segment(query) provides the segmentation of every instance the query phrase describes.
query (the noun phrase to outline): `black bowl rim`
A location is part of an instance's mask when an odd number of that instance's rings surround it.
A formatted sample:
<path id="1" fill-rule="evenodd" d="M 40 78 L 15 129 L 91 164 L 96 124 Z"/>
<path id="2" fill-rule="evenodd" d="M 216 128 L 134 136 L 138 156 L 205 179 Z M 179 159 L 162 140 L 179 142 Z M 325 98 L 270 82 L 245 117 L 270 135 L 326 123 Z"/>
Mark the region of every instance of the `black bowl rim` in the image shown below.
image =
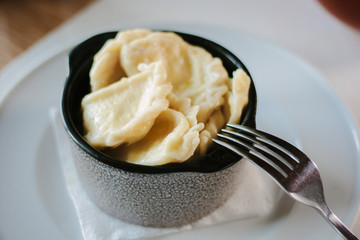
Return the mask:
<path id="1" fill-rule="evenodd" d="M 233 160 L 223 166 L 214 168 L 201 168 L 186 161 L 179 163 L 170 163 L 162 165 L 158 165 L 152 166 L 135 164 L 115 159 L 108 156 L 91 146 L 83 137 L 76 127 L 70 116 L 71 114 L 68 108 L 70 105 L 69 97 L 70 93 L 69 88 L 71 88 L 73 82 L 72 80 L 76 67 L 83 61 L 77 55 L 82 49 L 92 42 L 105 38 L 109 39 L 114 38 L 119 31 L 112 31 L 98 34 L 91 37 L 81 43 L 72 49 L 69 54 L 69 74 L 65 82 L 61 103 L 61 114 L 65 128 L 71 138 L 81 149 L 94 158 L 106 165 L 125 171 L 135 173 L 162 174 L 166 173 L 187 172 L 201 172 L 199 173 L 215 172 L 223 170 L 233 165 L 241 159 L 239 156 L 223 148 L 221 148 L 215 151 L 222 151 L 218 155 L 221 157 L 231 157 Z M 196 35 L 176 31 L 166 30 L 153 30 L 157 31 L 172 32 L 177 34 L 188 41 L 191 40 L 201 41 L 202 45 L 195 44 L 208 50 L 208 48 L 212 48 L 221 53 L 232 62 L 235 66 L 244 70 L 249 76 L 251 80 L 249 95 L 249 101 L 247 105 L 243 110 L 242 118 L 239 123 L 251 127 L 255 127 L 256 121 L 257 96 L 254 83 L 250 73 L 242 61 L 237 58 L 234 54 L 222 46 L 212 41 Z M 91 57 L 91 62 L 93 56 L 98 50 L 88 53 L 88 58 Z M 214 154 L 209 153 L 206 157 L 210 159 Z"/>

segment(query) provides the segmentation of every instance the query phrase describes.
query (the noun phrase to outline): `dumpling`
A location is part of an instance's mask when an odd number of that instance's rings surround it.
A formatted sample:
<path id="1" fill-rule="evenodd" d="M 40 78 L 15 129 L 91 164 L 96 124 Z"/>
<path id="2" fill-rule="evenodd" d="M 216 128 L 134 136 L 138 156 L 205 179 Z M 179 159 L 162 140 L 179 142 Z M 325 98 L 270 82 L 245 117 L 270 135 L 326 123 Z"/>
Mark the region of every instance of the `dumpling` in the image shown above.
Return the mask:
<path id="1" fill-rule="evenodd" d="M 117 35 L 115 39 L 108 40 L 104 45 L 94 57 L 93 65 L 90 71 L 90 81 L 91 91 L 95 91 L 107 86 L 119 80 L 126 75 L 121 65 L 120 58 L 121 47 L 138 38 L 148 36 L 152 31 L 141 29 L 135 29 L 137 30 L 132 30 L 121 32 Z"/>
<path id="2" fill-rule="evenodd" d="M 227 81 L 228 83 L 230 81 L 227 72 L 223 66 L 221 61 L 219 58 L 215 58 L 207 51 L 199 47 L 189 45 L 188 51 L 191 64 L 191 71 L 192 73 L 190 78 L 180 86 L 174 86 L 173 92 L 180 98 L 190 98 L 193 105 L 199 105 L 199 111 L 197 116 L 198 122 L 202 122 L 205 123 L 211 115 L 213 111 L 224 104 L 225 96 L 228 91 Z"/>
<path id="3" fill-rule="evenodd" d="M 91 91 L 95 91 L 105 87 L 115 82 L 120 80 L 121 78 L 126 76 L 123 70 L 120 65 L 119 53 L 115 52 L 106 52 L 97 58 L 94 62 L 90 72 L 90 81 Z M 110 43 L 114 45 L 114 42 Z"/>
<path id="4" fill-rule="evenodd" d="M 196 125 L 198 123 L 197 116 L 199 110 L 199 106 L 197 105 L 192 105 L 191 103 L 191 99 L 187 98 L 179 99 L 175 94 L 171 93 L 166 97 L 169 101 L 169 108 L 173 109 L 182 113 L 185 115 L 189 122 L 191 127 Z"/>
<path id="5" fill-rule="evenodd" d="M 99 90 L 91 93 L 85 96 L 82 101 L 83 119 L 84 127 L 86 132 L 85 139 L 96 148 L 108 147 L 116 147 L 123 143 L 132 143 L 144 137 L 152 126 L 155 120 L 161 112 L 168 108 L 169 103 L 166 97 L 170 92 L 172 88 L 171 84 L 167 80 L 166 72 L 164 66 L 161 62 L 156 62 L 149 65 L 143 64 L 139 65 L 139 73 L 131 77 L 123 79 Z"/>
<path id="6" fill-rule="evenodd" d="M 145 165 L 160 165 L 172 162 L 182 162 L 191 157 L 200 143 L 199 132 L 203 129 L 204 125 L 201 123 L 191 127 L 188 120 L 182 113 L 172 109 L 168 109 L 163 111 L 156 120 L 152 128 L 144 138 L 135 143 L 121 146 L 115 149 L 109 149 L 105 151 L 105 154 L 109 155 L 124 161 Z"/>
<path id="7" fill-rule="evenodd" d="M 250 80 L 249 76 L 241 69 L 237 69 L 237 70 L 233 72 L 233 77 L 231 81 L 230 82 L 230 90 L 228 93 L 228 98 L 227 103 L 229 108 L 228 112 L 229 118 L 228 122 L 231 123 L 238 123 L 240 120 L 242 112 L 243 109 L 248 102 L 248 96 L 249 92 Z"/>
<path id="8" fill-rule="evenodd" d="M 199 151 L 200 155 L 205 155 L 212 142 L 212 139 L 216 137 L 216 135 L 219 131 L 224 125 L 226 121 L 224 115 L 220 109 L 216 109 L 209 118 L 205 125 L 205 127 L 200 133 L 200 138 Z"/>
<path id="9" fill-rule="evenodd" d="M 177 35 L 173 33 L 163 32 L 153 32 L 153 33 L 133 41 L 123 46 L 121 52 L 121 63 L 126 74 L 130 75 L 138 73 L 137 65 L 141 63 L 150 63 L 156 61 L 160 61 L 164 62 L 168 77 L 173 86 L 173 93 L 180 99 L 188 98 L 192 100 L 192 105 L 199 105 L 199 109 L 197 117 L 198 122 L 205 122 L 215 109 L 224 103 L 224 97 L 228 90 L 226 82 L 230 80 L 226 71 L 220 59 L 212 57 L 212 55 L 202 48 L 190 45 Z"/>
<path id="10" fill-rule="evenodd" d="M 181 84 L 191 77 L 191 66 L 187 50 L 188 46 L 186 42 L 176 34 L 168 32 L 154 32 L 151 34 L 133 41 L 123 46 L 121 53 L 121 63 L 126 74 L 130 76 L 138 72 L 137 66 L 141 63 L 149 63 L 157 61 L 161 61 L 164 63 L 169 79 L 175 88 L 179 84 Z"/>

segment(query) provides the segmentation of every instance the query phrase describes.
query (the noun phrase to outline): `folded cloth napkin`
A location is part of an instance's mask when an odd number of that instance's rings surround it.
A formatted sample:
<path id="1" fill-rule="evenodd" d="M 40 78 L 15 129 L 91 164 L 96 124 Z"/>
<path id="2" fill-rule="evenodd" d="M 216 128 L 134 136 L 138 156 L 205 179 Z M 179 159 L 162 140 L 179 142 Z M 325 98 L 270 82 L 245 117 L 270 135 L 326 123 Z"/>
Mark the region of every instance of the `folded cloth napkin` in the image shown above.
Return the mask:
<path id="1" fill-rule="evenodd" d="M 125 239 L 134 239 L 154 237 L 201 227 L 209 226 L 226 222 L 253 217 L 259 217 L 267 215 L 273 210 L 279 197 L 279 188 L 262 171 L 252 164 L 247 161 L 242 172 L 240 183 L 233 195 L 229 198 L 225 204 L 209 215 L 192 224 L 176 228 L 154 228 L 144 227 L 127 223 L 108 215 L 98 208 L 88 197 L 82 188 L 75 169 L 69 144 L 59 111 L 55 109 L 51 109 L 50 113 L 53 130 L 55 135 L 58 152 L 62 165 L 66 185 L 75 207 L 84 239 L 89 240 L 108 239 L 112 240 Z"/>

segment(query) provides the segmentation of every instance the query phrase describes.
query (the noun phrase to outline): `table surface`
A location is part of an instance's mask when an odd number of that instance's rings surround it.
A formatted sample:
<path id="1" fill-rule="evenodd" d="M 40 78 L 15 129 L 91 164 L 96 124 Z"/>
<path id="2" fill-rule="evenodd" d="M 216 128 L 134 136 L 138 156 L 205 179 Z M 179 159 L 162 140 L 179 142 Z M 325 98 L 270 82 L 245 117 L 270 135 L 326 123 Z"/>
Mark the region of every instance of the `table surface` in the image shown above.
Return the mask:
<path id="1" fill-rule="evenodd" d="M 95 8 L 100 8 L 106 12 L 106 8 L 126 4 L 130 12 L 122 12 L 119 8 L 119 14 L 135 14 L 139 12 L 139 22 L 154 21 L 162 21 L 167 18 L 177 22 L 184 22 L 195 21 L 202 23 L 228 27 L 254 35 L 275 43 L 298 56 L 311 65 L 323 76 L 341 98 L 350 111 L 359 130 L 360 122 L 360 97 L 358 93 L 360 88 L 360 31 L 345 24 L 337 19 L 316 1 L 290 1 L 282 0 L 262 1 L 240 0 L 209 1 L 207 8 L 197 14 L 193 14 L 192 20 L 186 19 L 184 12 L 203 8 L 196 1 L 190 0 L 181 1 L 181 3 L 170 2 L 163 0 L 153 0 L 154 4 L 161 4 L 163 10 L 153 13 L 146 11 L 146 7 L 137 6 L 140 0 L 116 2 L 116 0 L 105 0 L 101 1 L 89 0 L 55 0 L 51 1 L 43 0 L 34 1 L 20 0 L 0 0 L 0 71 L 6 72 L 8 64 L 25 54 L 42 42 L 51 42 L 54 34 L 67 34 L 75 29 L 66 28 L 68 23 L 85 24 L 81 18 Z M 89 34 L 101 28 L 101 24 L 112 19 L 112 17 L 104 15 L 107 20 L 99 19 L 99 23 L 92 22 L 93 26 L 85 26 Z M 230 14 L 220 13 L 221 17 L 214 18 L 212 13 L 220 11 L 225 4 Z M 356 233 L 360 234 L 360 220 L 354 225 Z M 183 2 L 196 5 L 191 9 L 184 6 Z"/>
<path id="2" fill-rule="evenodd" d="M 32 1 L 24 0 L 0 0 L 0 7 L 0 70 L 8 63 L 23 52 L 32 45 L 54 29 L 59 26 L 89 4 L 95 0 L 78 0 L 74 1 L 68 0 L 51 0 L 53 1 L 43 0 Z"/>

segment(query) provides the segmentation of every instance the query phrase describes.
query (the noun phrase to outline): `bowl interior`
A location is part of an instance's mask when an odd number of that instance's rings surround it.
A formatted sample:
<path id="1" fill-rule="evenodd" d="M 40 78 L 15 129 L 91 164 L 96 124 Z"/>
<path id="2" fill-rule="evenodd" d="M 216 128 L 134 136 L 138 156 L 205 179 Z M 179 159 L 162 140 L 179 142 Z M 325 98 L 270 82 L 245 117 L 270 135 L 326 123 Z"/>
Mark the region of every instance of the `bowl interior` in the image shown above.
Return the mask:
<path id="1" fill-rule="evenodd" d="M 89 72 L 93 62 L 93 57 L 100 49 L 107 40 L 115 37 L 118 32 L 106 32 L 92 37 L 81 43 L 72 50 L 69 55 L 69 75 L 64 87 L 62 101 L 62 114 L 65 126 L 70 136 L 81 149 L 95 158 L 104 163 L 113 167 L 132 172 L 147 173 L 159 173 L 182 172 L 186 171 L 193 172 L 210 172 L 219 171 L 232 165 L 241 159 L 240 157 L 225 149 L 214 145 L 205 157 L 193 159 L 180 163 L 171 163 L 159 166 L 146 166 L 134 164 L 117 160 L 110 157 L 89 145 L 82 136 L 83 130 L 81 106 L 81 100 L 90 90 Z M 249 96 L 249 101 L 243 112 L 240 124 L 255 127 L 256 103 L 256 90 L 250 74 L 243 63 L 233 54 L 221 46 L 209 40 L 196 36 L 179 32 L 175 32 L 183 38 L 188 43 L 202 47 L 212 54 L 215 57 L 219 57 L 230 76 L 236 69 L 241 68 L 250 76 L 251 82 Z"/>

